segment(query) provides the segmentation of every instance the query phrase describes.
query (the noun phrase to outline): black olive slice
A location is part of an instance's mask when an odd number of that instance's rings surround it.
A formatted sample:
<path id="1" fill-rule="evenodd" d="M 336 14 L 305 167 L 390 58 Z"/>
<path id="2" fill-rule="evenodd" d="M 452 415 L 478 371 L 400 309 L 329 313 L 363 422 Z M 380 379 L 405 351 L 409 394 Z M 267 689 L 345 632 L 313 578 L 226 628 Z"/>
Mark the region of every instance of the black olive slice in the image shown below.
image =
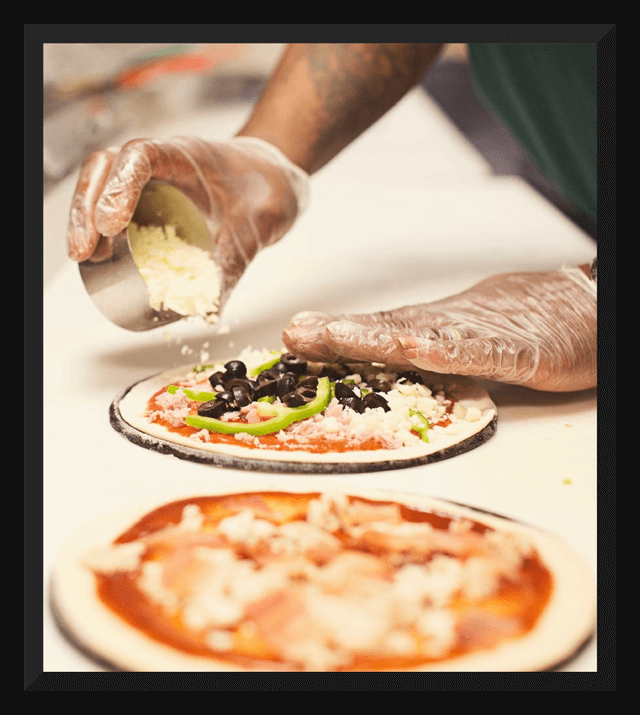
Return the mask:
<path id="1" fill-rule="evenodd" d="M 238 360 L 231 360 L 224 365 L 226 371 L 229 378 L 242 378 L 246 377 L 247 371 L 246 365 L 242 361 Z"/>
<path id="2" fill-rule="evenodd" d="M 292 353 L 288 353 L 281 356 L 280 362 L 288 368 L 288 371 L 290 371 L 297 375 L 301 375 L 306 371 L 307 367 L 307 362 L 299 358 Z"/>
<path id="3" fill-rule="evenodd" d="M 216 399 L 201 404 L 198 408 L 198 415 L 211 418 L 218 419 L 225 413 L 230 411 L 229 406 L 224 402 Z"/>
<path id="4" fill-rule="evenodd" d="M 236 386 L 232 388 L 234 402 L 239 409 L 248 405 L 253 401 L 251 395 L 246 392 L 243 388 L 244 387 Z"/>
<path id="5" fill-rule="evenodd" d="M 297 392 L 289 392 L 281 398 L 283 403 L 288 407 L 298 407 L 302 406 L 307 403 L 304 398 Z"/>
<path id="6" fill-rule="evenodd" d="M 271 372 L 271 368 L 260 372 L 255 380 L 259 386 L 265 382 L 276 380 L 276 376 Z"/>
<path id="7" fill-rule="evenodd" d="M 303 399 L 305 403 L 312 401 L 317 395 L 317 389 L 311 387 L 299 386 L 296 389 L 296 394 L 300 395 Z"/>
<path id="8" fill-rule="evenodd" d="M 287 393 L 294 391 L 297 385 L 297 381 L 296 376 L 290 373 L 284 373 L 277 381 L 277 396 L 282 399 Z"/>
<path id="9" fill-rule="evenodd" d="M 226 374 L 220 371 L 217 371 L 208 377 L 210 383 L 213 387 L 220 386 L 224 387 L 227 379 Z"/>
<path id="10" fill-rule="evenodd" d="M 387 380 L 381 379 L 374 379 L 368 383 L 369 387 L 376 392 L 381 392 L 386 393 L 393 389 L 391 384 Z"/>
<path id="11" fill-rule="evenodd" d="M 233 390 L 234 387 L 238 387 L 243 390 L 248 394 L 250 394 L 255 390 L 255 385 L 249 379 L 245 378 L 235 378 L 229 381 L 228 381 L 226 386 L 227 390 Z"/>
<path id="12" fill-rule="evenodd" d="M 343 398 L 357 397 L 356 393 L 351 386 L 342 382 L 335 382 L 335 396 L 340 400 L 345 399 Z"/>
<path id="13" fill-rule="evenodd" d="M 424 384 L 424 380 L 422 376 L 417 372 L 412 370 L 408 370 L 403 372 L 398 376 L 397 381 L 403 381 L 409 384 Z"/>
<path id="14" fill-rule="evenodd" d="M 263 397 L 274 396 L 277 394 L 277 381 L 274 379 L 270 379 L 269 381 L 265 381 L 258 385 L 254 392 L 254 397 L 256 400 Z"/>
<path id="15" fill-rule="evenodd" d="M 223 402 L 231 405 L 234 401 L 234 396 L 231 391 L 225 390 L 225 391 L 217 393 L 215 400 Z"/>
<path id="16" fill-rule="evenodd" d="M 273 377 L 277 378 L 278 376 L 288 372 L 291 372 L 290 368 L 286 364 L 281 361 L 279 361 L 272 366 L 269 371 Z"/>
<path id="17" fill-rule="evenodd" d="M 364 409 L 373 408 L 377 408 L 382 407 L 386 411 L 390 411 L 390 409 L 387 400 L 380 394 L 372 392 L 368 394 L 363 398 L 362 403 Z"/>
<path id="18" fill-rule="evenodd" d="M 349 368 L 342 364 L 336 364 L 332 365 L 323 365 L 319 374 L 320 377 L 329 377 L 330 380 L 334 382 L 345 378 L 347 375 L 351 374 Z"/>
<path id="19" fill-rule="evenodd" d="M 304 378 L 298 382 L 298 387 L 302 387 L 317 388 L 318 384 L 318 378 L 311 376 Z"/>
<path id="20" fill-rule="evenodd" d="M 344 398 L 341 402 L 344 406 L 350 408 L 359 413 L 362 413 L 364 410 L 363 404 L 361 398 L 355 397 L 350 397 Z"/>

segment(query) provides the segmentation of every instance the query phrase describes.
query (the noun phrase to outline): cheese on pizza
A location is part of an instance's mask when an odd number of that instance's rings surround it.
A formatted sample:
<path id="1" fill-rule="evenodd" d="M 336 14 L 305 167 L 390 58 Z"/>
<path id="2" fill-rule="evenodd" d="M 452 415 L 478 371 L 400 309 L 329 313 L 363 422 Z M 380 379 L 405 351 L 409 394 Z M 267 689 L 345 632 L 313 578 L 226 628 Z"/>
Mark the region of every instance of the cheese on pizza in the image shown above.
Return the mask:
<path id="1" fill-rule="evenodd" d="M 554 579 L 536 549 L 522 533 L 499 530 L 463 515 L 336 493 L 256 492 L 186 499 L 153 510 L 109 544 L 84 555 L 83 564 L 94 572 L 96 593 L 104 606 L 145 637 L 183 654 L 211 660 L 211 670 L 221 663 L 231 669 L 302 671 L 396 670 L 417 669 L 486 650 L 523 638 L 534 629 L 554 590 Z"/>
<path id="2" fill-rule="evenodd" d="M 274 359 L 273 353 L 248 349 L 241 356 L 241 360 L 196 368 L 176 381 L 171 392 L 166 384 L 151 396 L 145 407 L 147 422 L 191 442 L 194 447 L 210 445 L 239 445 L 252 450 L 302 451 L 308 454 L 342 453 L 424 447 L 426 443 L 436 450 L 439 442 L 445 446 L 485 426 L 494 417 L 494 411 L 469 404 L 446 391 L 441 377 L 427 385 L 422 374 L 417 371 L 374 364 L 330 365 L 297 362 L 292 355 L 280 355 Z M 284 428 L 260 435 L 252 434 L 251 429 L 228 434 L 220 429 L 220 422 L 254 425 L 272 419 L 277 410 L 302 394 L 309 400 L 314 399 L 319 377 L 328 376 L 331 386 L 331 397 L 327 404 L 309 418 L 296 420 Z M 202 428 L 200 423 L 194 426 L 193 416 L 200 414 L 207 394 L 212 399 L 207 404 L 220 408 L 216 415 L 217 428 Z M 228 384 L 239 390 L 243 382 L 250 396 L 237 403 L 228 398 L 225 410 L 220 402 L 231 393 Z M 226 365 L 242 365 L 239 379 Z M 270 357 L 271 368 L 260 371 L 259 363 Z M 257 397 L 271 386 L 270 397 Z M 293 407 L 300 409 L 305 403 L 300 399 Z M 264 403 L 270 399 L 271 408 Z"/>

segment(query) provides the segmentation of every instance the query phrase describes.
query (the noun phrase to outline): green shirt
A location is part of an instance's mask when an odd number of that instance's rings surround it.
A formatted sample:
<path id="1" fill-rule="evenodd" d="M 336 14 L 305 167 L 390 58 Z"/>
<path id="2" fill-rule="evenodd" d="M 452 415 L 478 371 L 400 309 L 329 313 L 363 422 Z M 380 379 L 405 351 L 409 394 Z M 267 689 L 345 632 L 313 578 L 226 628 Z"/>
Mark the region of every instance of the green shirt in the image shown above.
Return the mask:
<path id="1" fill-rule="evenodd" d="M 505 43 L 495 44 L 469 44 L 471 68 L 476 92 L 482 101 L 502 119 L 545 175 L 554 181 L 579 210 L 595 221 L 597 214 L 597 115 L 596 92 L 596 44 L 586 43 Z"/>

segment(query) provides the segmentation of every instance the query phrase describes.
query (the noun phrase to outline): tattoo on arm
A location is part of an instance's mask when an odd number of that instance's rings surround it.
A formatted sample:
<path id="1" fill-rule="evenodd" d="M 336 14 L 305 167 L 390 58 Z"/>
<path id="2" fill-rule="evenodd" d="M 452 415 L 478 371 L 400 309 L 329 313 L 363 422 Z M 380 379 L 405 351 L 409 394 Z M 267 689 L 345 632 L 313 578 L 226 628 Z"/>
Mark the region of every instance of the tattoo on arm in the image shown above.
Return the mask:
<path id="1" fill-rule="evenodd" d="M 277 146 L 296 163 L 310 173 L 314 173 L 378 119 L 418 82 L 435 59 L 442 46 L 438 44 L 422 43 L 418 44 L 294 44 L 288 45 L 262 96 L 248 121 L 238 134 L 259 137 Z"/>
<path id="2" fill-rule="evenodd" d="M 378 119 L 421 79 L 440 49 L 440 45 L 424 44 L 382 44 L 370 45 L 328 44 L 307 44 L 302 46 L 311 79 L 316 90 L 320 105 L 320 110 L 323 114 L 317 147 L 323 154 L 332 147 L 339 145 L 338 150 L 361 133 Z"/>

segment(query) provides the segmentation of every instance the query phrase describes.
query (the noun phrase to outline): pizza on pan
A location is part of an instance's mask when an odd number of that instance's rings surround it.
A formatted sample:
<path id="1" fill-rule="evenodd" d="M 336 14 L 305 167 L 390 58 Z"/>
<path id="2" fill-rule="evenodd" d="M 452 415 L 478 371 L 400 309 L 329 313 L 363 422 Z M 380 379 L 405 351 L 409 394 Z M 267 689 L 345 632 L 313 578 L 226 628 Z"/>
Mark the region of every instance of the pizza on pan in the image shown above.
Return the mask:
<path id="1" fill-rule="evenodd" d="M 477 447 L 493 435 L 496 428 L 496 408 L 485 390 L 468 378 L 438 375 L 404 367 L 375 364 L 334 364 L 308 363 L 287 352 L 248 349 L 237 358 L 213 364 L 179 369 L 140 381 L 117 397 L 111 408 L 112 424 L 129 439 L 145 447 L 172 453 L 184 458 L 226 463 L 232 466 L 282 464 L 299 471 L 314 470 L 314 465 L 332 465 L 342 471 L 408 466 L 443 459 Z"/>
<path id="2" fill-rule="evenodd" d="M 370 490 L 312 491 L 319 478 L 302 477 L 293 491 L 258 490 L 187 497 L 91 524 L 64 548 L 54 574 L 53 598 L 60 623 L 80 645 L 118 669 L 141 671 L 527 671 L 551 668 L 571 656 L 592 633 L 595 620 L 594 591 L 589 568 L 557 538 L 503 518 L 425 497 Z"/>

